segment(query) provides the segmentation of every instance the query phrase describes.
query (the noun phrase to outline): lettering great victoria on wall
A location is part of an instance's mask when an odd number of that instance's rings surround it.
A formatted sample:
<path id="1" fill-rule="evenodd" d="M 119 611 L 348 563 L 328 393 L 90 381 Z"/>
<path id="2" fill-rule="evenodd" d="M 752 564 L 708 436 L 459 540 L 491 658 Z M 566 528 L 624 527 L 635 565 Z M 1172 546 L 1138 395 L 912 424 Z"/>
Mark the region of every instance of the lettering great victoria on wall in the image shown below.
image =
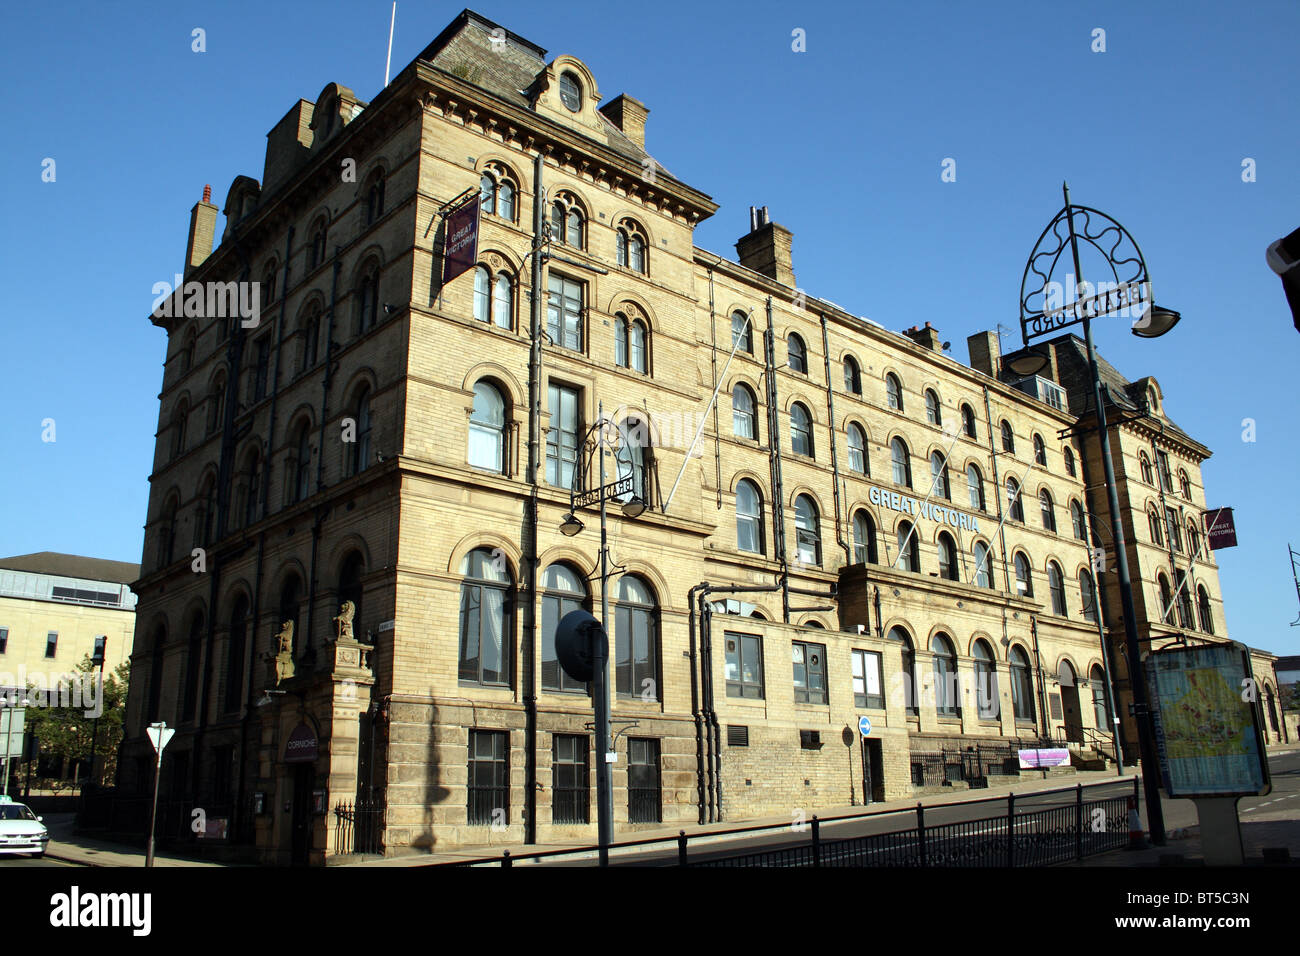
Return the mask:
<path id="1" fill-rule="evenodd" d="M 979 533 L 978 517 L 953 508 L 931 502 L 922 502 L 915 498 L 872 486 L 868 494 L 869 501 L 873 504 L 911 515 L 945 523 L 960 530 L 966 530 Z"/>

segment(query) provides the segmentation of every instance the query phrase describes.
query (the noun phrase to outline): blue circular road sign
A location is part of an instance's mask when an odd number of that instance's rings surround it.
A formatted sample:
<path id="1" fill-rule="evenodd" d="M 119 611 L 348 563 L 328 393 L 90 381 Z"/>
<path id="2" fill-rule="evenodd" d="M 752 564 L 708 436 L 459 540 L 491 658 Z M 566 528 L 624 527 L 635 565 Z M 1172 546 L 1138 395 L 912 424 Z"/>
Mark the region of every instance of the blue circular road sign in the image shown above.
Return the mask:
<path id="1" fill-rule="evenodd" d="M 861 734 L 864 737 L 869 735 L 872 727 L 870 719 L 863 715 L 859 720 L 858 727 Z"/>

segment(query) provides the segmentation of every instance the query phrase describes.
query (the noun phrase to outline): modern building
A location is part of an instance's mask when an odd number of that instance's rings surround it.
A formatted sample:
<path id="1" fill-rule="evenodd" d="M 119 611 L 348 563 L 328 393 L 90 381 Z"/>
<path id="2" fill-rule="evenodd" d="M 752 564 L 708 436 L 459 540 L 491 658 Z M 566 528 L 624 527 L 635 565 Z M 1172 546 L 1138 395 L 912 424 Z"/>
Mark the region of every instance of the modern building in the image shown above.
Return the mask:
<path id="1" fill-rule="evenodd" d="M 269 133 L 262 182 L 238 176 L 225 199 L 226 227 L 215 250 L 217 208 L 206 194 L 191 213 L 185 282 L 260 284 L 260 317 L 214 316 L 194 296 L 150 316 L 168 337 L 142 576 L 121 791 L 148 789 L 153 758 L 143 729 L 158 718 L 179 729 L 162 767 L 176 833 L 186 832 L 189 805 L 206 807 L 216 834 L 268 861 L 317 861 L 340 850 L 337 804 L 373 805 L 385 853 L 595 837 L 591 698 L 557 663 L 554 630 L 566 611 L 610 601 L 616 832 L 897 797 L 918 788 L 1007 770 L 1019 745 L 1067 739 L 1083 760 L 1109 750 L 1108 667 L 1124 700 L 1125 668 L 1104 653 L 1097 606 L 1119 647 L 1113 572 L 1094 573 L 1088 524 L 1105 509 L 1078 380 L 1078 339 L 1055 339 L 1052 368 L 1028 383 L 1006 377 L 994 336 L 972 336 L 970 366 L 957 361 L 930 323 L 897 334 L 797 287 L 790 232 L 755 208 L 732 261 L 695 245 L 693 228 L 718 210 L 706 194 L 680 181 L 647 150 L 647 106 L 625 93 L 605 102 L 590 69 L 466 10 L 368 104 L 337 83 L 294 105 Z M 1161 402 L 1145 420 L 1115 424 L 1145 637 L 1221 640 L 1228 633 L 1213 554 L 1198 553 L 1205 448 L 1168 421 Z M 447 214 L 476 193 L 480 206 L 474 267 L 444 283 Z M 601 580 L 597 510 L 578 506 L 572 523 L 571 490 L 597 487 L 600 438 L 609 476 L 631 479 L 608 508 L 610 576 Z M 1148 505 L 1177 514 L 1159 541 L 1142 540 Z M 1111 400 L 1163 393 L 1143 378 Z M 1141 456 L 1180 480 L 1158 486 Z M 1176 600 L 1162 588 L 1189 578 Z"/>

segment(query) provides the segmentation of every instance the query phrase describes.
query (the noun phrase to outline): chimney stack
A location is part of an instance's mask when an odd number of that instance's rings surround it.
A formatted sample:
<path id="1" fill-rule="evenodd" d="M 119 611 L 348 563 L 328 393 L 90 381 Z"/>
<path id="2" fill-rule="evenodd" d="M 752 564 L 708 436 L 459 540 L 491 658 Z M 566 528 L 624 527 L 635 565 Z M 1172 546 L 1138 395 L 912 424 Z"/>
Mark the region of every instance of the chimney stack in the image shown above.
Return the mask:
<path id="1" fill-rule="evenodd" d="M 205 184 L 201 201 L 192 208 L 190 221 L 185 263 L 185 271 L 187 275 L 205 261 L 212 252 L 218 208 L 211 202 L 211 186 Z"/>
<path id="2" fill-rule="evenodd" d="M 927 321 L 923 329 L 919 329 L 915 325 L 904 333 L 918 344 L 933 351 L 942 352 L 942 342 L 937 330 Z"/>
<path id="3" fill-rule="evenodd" d="M 983 331 L 968 337 L 968 346 L 971 368 L 996 379 L 999 375 L 1000 357 L 999 341 L 996 333 L 992 331 Z"/>
<path id="4" fill-rule="evenodd" d="M 649 110 L 643 103 L 625 94 L 620 95 L 600 108 L 600 112 L 610 120 L 630 139 L 641 149 L 645 150 L 645 128 Z"/>
<path id="5" fill-rule="evenodd" d="M 735 243 L 740 262 L 744 266 L 791 288 L 797 286 L 792 266 L 792 232 L 771 221 L 768 208 L 750 206 L 751 232 Z"/>

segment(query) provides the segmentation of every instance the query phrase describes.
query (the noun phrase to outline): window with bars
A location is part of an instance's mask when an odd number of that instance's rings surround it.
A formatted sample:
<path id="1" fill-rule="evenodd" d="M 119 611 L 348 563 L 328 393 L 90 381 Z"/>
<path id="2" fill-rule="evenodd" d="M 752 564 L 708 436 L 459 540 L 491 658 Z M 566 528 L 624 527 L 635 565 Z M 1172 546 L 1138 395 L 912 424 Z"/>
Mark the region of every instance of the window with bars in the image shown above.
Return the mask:
<path id="1" fill-rule="evenodd" d="M 628 743 L 628 823 L 660 823 L 661 818 L 660 743 L 659 739 L 630 737 Z"/>
<path id="2" fill-rule="evenodd" d="M 508 732 L 471 730 L 469 736 L 469 747 L 467 819 L 470 825 L 487 825 L 509 822 Z"/>
<path id="3" fill-rule="evenodd" d="M 558 734 L 553 736 L 553 768 L 552 822 L 558 824 L 587 824 L 589 820 L 590 788 L 589 783 L 589 762 L 590 744 L 588 735 L 568 735 Z"/>

